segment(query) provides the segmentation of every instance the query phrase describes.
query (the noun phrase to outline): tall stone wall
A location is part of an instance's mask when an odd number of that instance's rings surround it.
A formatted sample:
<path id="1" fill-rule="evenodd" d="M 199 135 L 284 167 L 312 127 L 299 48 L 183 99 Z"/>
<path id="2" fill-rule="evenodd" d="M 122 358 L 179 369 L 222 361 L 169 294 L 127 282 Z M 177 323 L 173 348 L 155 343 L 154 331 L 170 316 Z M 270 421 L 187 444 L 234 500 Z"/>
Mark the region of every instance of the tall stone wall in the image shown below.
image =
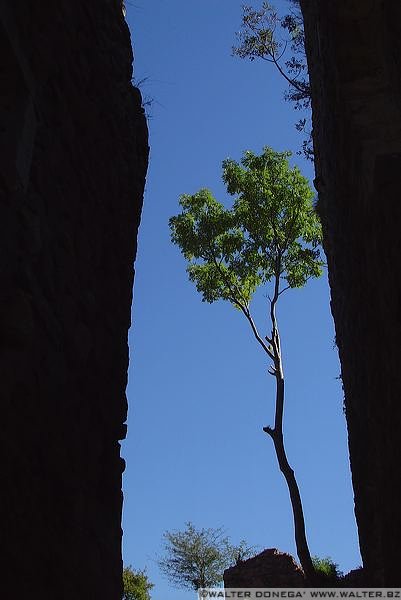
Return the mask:
<path id="1" fill-rule="evenodd" d="M 127 334 L 130 323 L 134 260 L 148 155 L 147 130 L 139 92 L 132 85 L 132 54 L 129 35 L 119 0 L 88 2 L 26 0 L 0 3 L 0 352 L 1 557 L 0 598 L 98 599 L 115 600 L 121 597 L 121 478 L 124 467 L 118 442 L 125 434 L 128 351 Z"/>
<path id="2" fill-rule="evenodd" d="M 301 0 L 305 23 L 306 45 L 312 89 L 313 113 L 313 131 L 316 165 L 316 184 L 319 194 L 319 208 L 322 217 L 337 341 L 341 362 L 356 513 L 362 557 L 372 585 L 401 586 L 400 551 L 401 528 L 400 441 L 401 419 L 401 269 L 401 3 L 397 0 L 339 0 L 328 2 Z"/>

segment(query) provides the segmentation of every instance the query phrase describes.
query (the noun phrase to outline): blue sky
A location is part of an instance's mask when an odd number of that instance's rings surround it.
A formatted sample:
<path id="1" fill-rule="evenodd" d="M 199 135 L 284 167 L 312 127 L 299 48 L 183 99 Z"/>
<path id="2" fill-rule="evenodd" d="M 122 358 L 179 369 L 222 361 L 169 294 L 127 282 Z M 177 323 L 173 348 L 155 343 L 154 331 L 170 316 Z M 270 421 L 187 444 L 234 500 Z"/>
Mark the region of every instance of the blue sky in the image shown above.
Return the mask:
<path id="1" fill-rule="evenodd" d="M 292 514 L 285 482 L 277 466 L 272 442 L 261 430 L 273 420 L 274 380 L 266 374 L 267 364 L 242 315 L 225 303 L 205 304 L 186 277 L 184 260 L 169 238 L 168 218 L 178 212 L 178 196 L 208 186 L 220 201 L 229 202 L 221 180 L 221 161 L 227 157 L 239 159 L 246 148 L 260 153 L 264 145 L 296 151 L 302 141 L 294 126 L 298 114 L 283 99 L 284 83 L 270 65 L 263 62 L 248 62 L 230 56 L 241 17 L 241 3 L 234 0 L 132 0 L 126 10 L 135 52 L 135 80 L 141 81 L 143 95 L 152 97 L 150 128 L 151 153 L 139 242 L 134 291 L 133 324 L 130 332 L 129 409 L 128 436 L 122 451 L 127 463 L 124 479 L 124 563 L 146 569 L 154 585 L 152 600 L 169 600 L 193 597 L 192 593 L 175 590 L 160 574 L 156 562 L 164 530 L 181 529 L 189 519 L 198 527 L 224 527 L 234 543 L 243 538 L 262 549 L 272 547 L 295 554 Z M 311 552 L 320 556 L 331 556 L 345 572 L 360 564 L 353 504 L 342 393 L 326 275 L 301 290 L 290 290 L 281 297 L 279 315 L 286 375 L 285 435 L 288 456 L 300 484 Z M 255 299 L 255 317 L 262 332 L 269 332 L 263 294 Z M 307 177 L 313 178 L 312 165 L 296 155 L 293 160 Z M 275 3 L 285 8 L 284 0 Z"/>

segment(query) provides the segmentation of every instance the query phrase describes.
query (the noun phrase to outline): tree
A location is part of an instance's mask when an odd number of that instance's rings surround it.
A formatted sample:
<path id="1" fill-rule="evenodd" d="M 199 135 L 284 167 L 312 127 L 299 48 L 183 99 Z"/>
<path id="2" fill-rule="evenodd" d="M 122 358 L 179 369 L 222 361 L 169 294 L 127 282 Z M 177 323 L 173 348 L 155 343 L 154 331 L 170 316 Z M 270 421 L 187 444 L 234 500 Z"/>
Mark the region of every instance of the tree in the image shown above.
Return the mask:
<path id="1" fill-rule="evenodd" d="M 145 571 L 137 570 L 136 571 L 130 566 L 123 568 L 123 585 L 124 587 L 123 600 L 150 600 L 150 591 L 153 587 L 153 584 L 149 582 L 148 578 Z"/>
<path id="2" fill-rule="evenodd" d="M 163 535 L 165 543 L 164 548 L 165 556 L 159 560 L 159 567 L 172 583 L 179 587 L 194 590 L 201 588 L 213 587 L 222 581 L 224 570 L 235 563 L 248 557 L 253 552 L 253 548 L 248 547 L 243 540 L 237 547 L 232 545 L 222 528 L 196 529 L 192 523 L 188 522 L 184 531 L 167 532 Z"/>
<path id="3" fill-rule="evenodd" d="M 287 459 L 283 438 L 284 374 L 282 352 L 276 308 L 280 297 L 286 290 L 303 286 L 309 278 L 321 276 L 323 262 L 320 257 L 321 226 L 312 204 L 313 193 L 298 169 L 289 167 L 290 152 L 278 153 L 266 146 L 260 156 L 249 151 L 245 152 L 240 164 L 230 159 L 223 161 L 223 178 L 229 194 L 236 197 L 232 209 L 227 209 L 213 197 L 210 191 L 203 189 L 193 195 L 182 195 L 179 200 L 183 211 L 169 220 L 173 244 L 177 244 L 188 262 L 187 270 L 190 280 L 194 282 L 204 301 L 211 303 L 220 299 L 227 300 L 244 315 L 258 344 L 272 363 L 267 372 L 275 378 L 276 389 L 274 426 L 262 428 L 273 442 L 279 466 L 287 483 L 293 512 L 296 546 L 299 559 L 307 578 L 311 580 L 315 574 L 307 542 L 301 497 L 294 473 Z M 269 298 L 269 318 L 272 333 L 265 336 L 260 334 L 250 309 L 252 297 L 258 286 L 272 284 L 272 294 Z"/>
<path id="4" fill-rule="evenodd" d="M 296 124 L 297 130 L 306 132 L 307 136 L 302 145 L 302 151 L 307 159 L 313 160 L 313 154 L 310 117 L 311 96 L 305 49 L 305 40 L 302 15 L 299 5 L 299 0 L 289 0 L 292 6 L 290 12 L 281 18 L 272 4 L 263 1 L 259 10 L 249 5 L 244 5 L 240 32 L 236 33 L 239 45 L 233 47 L 233 54 L 250 60 L 261 59 L 273 64 L 288 84 L 288 89 L 284 96 L 286 100 L 293 102 L 295 110 L 302 111 L 307 111 L 305 118 L 300 118 Z"/>

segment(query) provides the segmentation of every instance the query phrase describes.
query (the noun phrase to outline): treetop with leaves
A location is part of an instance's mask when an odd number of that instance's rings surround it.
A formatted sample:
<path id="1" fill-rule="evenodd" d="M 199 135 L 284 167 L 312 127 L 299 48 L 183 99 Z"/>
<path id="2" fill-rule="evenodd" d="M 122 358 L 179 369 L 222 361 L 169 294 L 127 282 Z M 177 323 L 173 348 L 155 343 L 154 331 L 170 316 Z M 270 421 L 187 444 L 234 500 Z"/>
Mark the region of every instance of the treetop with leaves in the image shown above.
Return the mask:
<path id="1" fill-rule="evenodd" d="M 259 58 L 275 64 L 280 73 L 287 81 L 290 87 L 286 95 L 287 99 L 294 102 L 297 109 L 310 107 L 310 87 L 305 54 L 303 21 L 298 0 L 292 0 L 293 9 L 283 17 L 280 17 L 276 9 L 268 1 L 263 1 L 259 9 L 249 5 L 244 5 L 241 29 L 237 34 L 239 45 L 233 47 L 233 54 L 243 58 L 248 58 L 252 60 Z M 288 57 L 288 50 L 292 51 L 292 56 Z M 277 29 L 281 28 L 281 36 Z"/>
<path id="2" fill-rule="evenodd" d="M 128 566 L 123 569 L 123 585 L 124 587 L 123 600 L 150 600 L 150 591 L 154 586 L 149 580 L 145 570 L 135 570 L 130 566 Z"/>
<path id="3" fill-rule="evenodd" d="M 250 151 L 245 152 L 240 163 L 230 159 L 223 160 L 223 178 L 229 194 L 235 197 L 232 209 L 227 209 L 205 188 L 192 195 L 180 196 L 181 214 L 170 219 L 172 241 L 178 245 L 189 263 L 187 269 L 190 280 L 194 282 L 204 301 L 213 302 L 219 299 L 226 299 L 242 310 L 248 308 L 253 294 L 258 286 L 268 282 L 277 274 L 279 283 L 278 294 L 289 288 L 302 287 L 310 277 L 319 277 L 323 263 L 320 259 L 321 226 L 313 207 L 313 192 L 297 167 L 290 167 L 288 160 L 290 152 L 276 152 L 266 146 L 260 156 Z"/>
<path id="4" fill-rule="evenodd" d="M 232 545 L 223 528 L 206 528 L 198 529 L 189 521 L 184 531 L 167 531 L 164 535 L 164 546 L 165 556 L 158 561 L 162 571 L 176 587 L 196 590 L 200 588 L 213 587 L 222 581 L 224 570 L 238 561 L 248 557 L 256 550 L 248 545 L 242 540 L 238 546 Z"/>
<path id="5" fill-rule="evenodd" d="M 289 12 L 282 17 L 270 2 L 262 1 L 259 8 L 244 4 L 240 31 L 237 34 L 238 45 L 232 48 L 233 54 L 241 58 L 247 58 L 251 60 L 260 59 L 272 63 L 289 85 L 284 95 L 285 99 L 293 103 L 295 109 L 299 111 L 306 111 L 306 116 L 299 119 L 296 125 L 296 129 L 307 134 L 302 144 L 302 150 L 297 153 L 302 154 L 309 160 L 313 160 L 313 147 L 311 135 L 310 109 L 311 105 L 311 96 L 305 49 L 305 39 L 303 23 L 303 19 L 298 0 L 289 0 L 291 6 Z"/>

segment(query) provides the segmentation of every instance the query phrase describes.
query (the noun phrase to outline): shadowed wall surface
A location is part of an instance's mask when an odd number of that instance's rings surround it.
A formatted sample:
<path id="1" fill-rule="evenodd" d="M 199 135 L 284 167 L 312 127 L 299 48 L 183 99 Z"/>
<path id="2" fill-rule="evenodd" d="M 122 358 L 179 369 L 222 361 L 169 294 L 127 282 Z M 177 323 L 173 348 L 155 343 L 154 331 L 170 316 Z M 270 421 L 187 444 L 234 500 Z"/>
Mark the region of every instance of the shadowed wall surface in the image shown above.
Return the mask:
<path id="1" fill-rule="evenodd" d="M 356 513 L 362 558 L 372 586 L 401 586 L 399 541 L 401 537 L 400 437 L 401 414 L 401 353 L 400 348 L 401 320 L 401 272 L 399 266 L 401 251 L 401 4 L 396 0 L 339 0 L 332 2 L 301 0 L 305 23 L 306 45 L 312 89 L 313 111 L 313 131 L 316 165 L 316 186 L 319 193 L 319 211 L 322 216 L 337 342 L 341 361 Z"/>
<path id="2" fill-rule="evenodd" d="M 0 375 L 1 417 L 0 421 L 2 569 L 0 592 L 2 598 L 116 599 L 121 597 L 121 476 L 124 468 L 118 440 L 125 437 L 127 364 L 134 261 L 148 155 L 147 130 L 138 90 L 132 87 L 132 55 L 129 34 L 118 0 L 76 3 L 63 0 L 50 4 L 31 0 L 2 3 L 0 10 Z"/>
<path id="3" fill-rule="evenodd" d="M 273 548 L 264 550 L 257 555 L 243 561 L 239 561 L 233 566 L 224 571 L 224 588 L 271 588 L 290 587 L 301 588 L 306 586 L 302 569 L 298 566 L 293 557 L 286 553 L 279 552 L 278 550 Z"/>

